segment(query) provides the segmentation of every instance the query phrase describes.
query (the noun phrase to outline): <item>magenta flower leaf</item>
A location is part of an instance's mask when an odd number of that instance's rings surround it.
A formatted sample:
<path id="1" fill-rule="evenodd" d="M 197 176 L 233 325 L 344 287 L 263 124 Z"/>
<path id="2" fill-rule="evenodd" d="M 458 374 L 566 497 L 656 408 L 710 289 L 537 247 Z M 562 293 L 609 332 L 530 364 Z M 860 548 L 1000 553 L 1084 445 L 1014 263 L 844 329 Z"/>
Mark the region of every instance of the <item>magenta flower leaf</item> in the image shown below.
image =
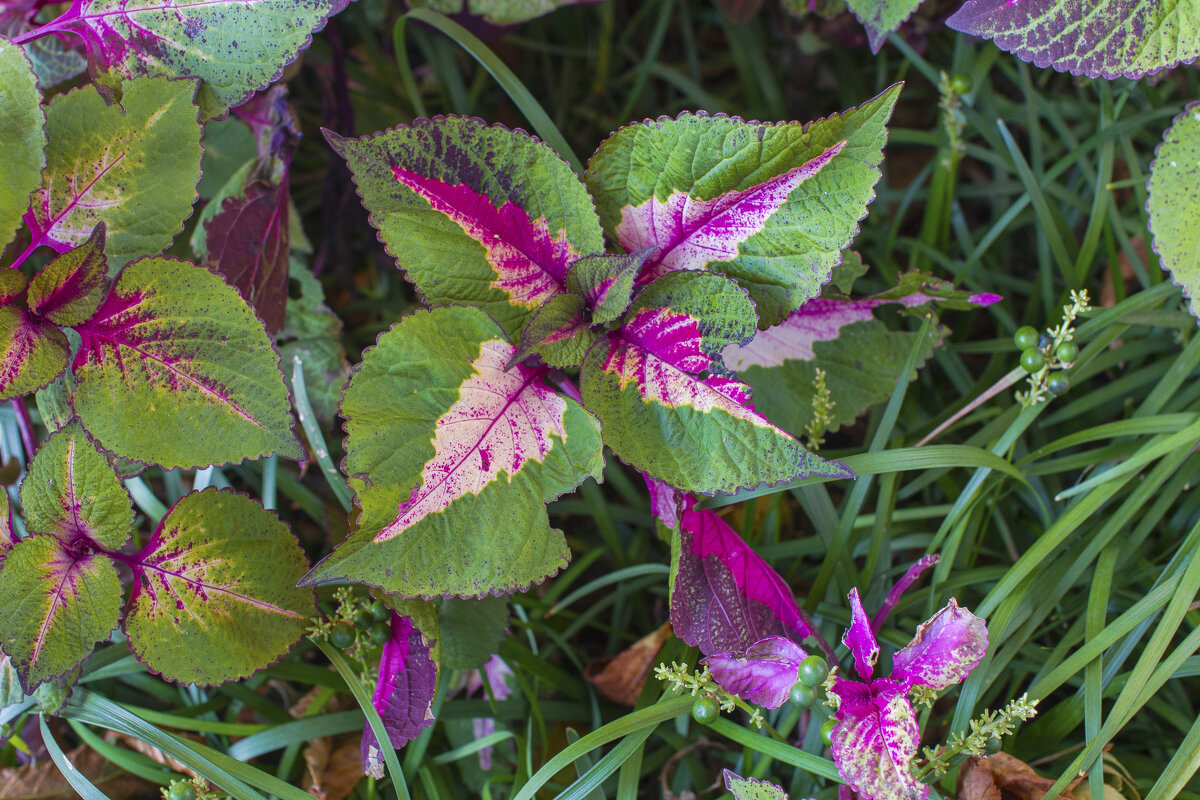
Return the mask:
<path id="1" fill-rule="evenodd" d="M 70 548 L 52 536 L 34 536 L 18 543 L 7 555 L 0 570 L 0 607 L 6 611 L 0 617 L 0 644 L 16 670 L 25 693 L 30 695 L 38 685 L 64 674 L 82 662 L 92 651 L 96 643 L 107 638 L 119 620 L 122 591 L 116 567 L 106 555 L 85 549 Z"/>
<path id="2" fill-rule="evenodd" d="M 754 333 L 753 306 L 746 292 L 724 277 L 706 272 L 672 272 L 644 289 L 632 305 L 622 326 L 590 349 L 581 370 L 581 388 L 584 400 L 605 425 L 605 441 L 617 456 L 634 467 L 685 492 L 698 494 L 729 493 L 744 487 L 778 483 L 816 474 L 838 477 L 853 477 L 843 465 L 824 461 L 804 449 L 794 438 L 748 407 L 748 389 L 725 374 L 718 354 L 729 344 L 746 342 Z"/>
<path id="3" fill-rule="evenodd" d="M 770 637 L 783 637 L 799 643 L 811 632 L 800 616 L 793 596 L 781 577 L 747 545 L 729 525 L 711 510 L 687 510 L 682 514 L 681 531 L 676 545 L 679 551 L 670 598 L 670 619 L 676 635 L 705 654 L 747 652 L 754 644 Z"/>
<path id="4" fill-rule="evenodd" d="M 938 690 L 960 682 L 975 668 L 986 653 L 989 636 L 984 621 L 958 606 L 952 597 L 947 605 L 919 627 L 914 638 L 893 657 L 893 676 L 912 684 L 922 684 Z"/>
<path id="5" fill-rule="evenodd" d="M 929 554 L 921 558 L 909 567 L 901 578 L 889 591 L 883 603 L 872 619 L 871 625 L 873 632 L 878 633 L 887 617 L 897 604 L 904 592 L 914 584 L 927 569 L 939 563 L 941 557 L 936 554 Z"/>
<path id="6" fill-rule="evenodd" d="M 792 640 L 784 637 L 774 636 L 756 642 L 743 653 L 715 653 L 701 660 L 701 664 L 707 666 L 717 683 L 725 690 L 743 699 L 769 709 L 780 708 L 788 699 L 790 690 L 798 681 L 800 664 L 809 655 Z"/>
<path id="7" fill-rule="evenodd" d="M 781 787 L 762 780 L 751 778 L 743 778 L 725 768 L 723 775 L 725 786 L 733 796 L 735 800 L 788 800 L 788 796 Z"/>
<path id="8" fill-rule="evenodd" d="M 533 311 L 562 290 L 569 267 L 579 257 L 604 251 L 603 234 L 587 191 L 568 166 L 549 147 L 525 133 L 467 118 L 437 117 L 353 140 L 326 133 L 332 147 L 347 161 L 372 224 L 386 247 L 429 305 L 466 304 L 480 307 L 499 322 L 511 339 L 516 340 Z"/>
<path id="9" fill-rule="evenodd" d="M 0 400 L 5 400 L 34 392 L 50 384 L 66 367 L 70 357 L 70 348 L 65 335 L 57 327 L 36 318 L 19 305 L 0 306 Z"/>
<path id="10" fill-rule="evenodd" d="M 0 271 L 0 307 L 8 305 L 20 298 L 25 293 L 28 283 L 28 278 L 19 270 L 5 269 Z"/>
<path id="11" fill-rule="evenodd" d="M 590 475 L 599 476 L 603 464 L 598 422 L 577 402 L 554 392 L 542 380 L 546 370 L 518 364 L 506 371 L 515 351 L 497 324 L 479 309 L 456 306 L 412 313 L 379 338 L 376 347 L 367 351 L 346 389 L 341 409 L 347 421 L 345 469 L 360 508 L 359 529 L 305 578 L 306 585 L 344 578 L 373 585 L 403 596 L 454 595 L 468 597 L 508 593 L 541 581 L 566 565 L 569 554 L 562 532 L 551 528 L 544 503 L 572 489 Z"/>
<path id="12" fill-rule="evenodd" d="M 399 748 L 416 737 L 435 721 L 431 709 L 437 687 L 437 665 L 431 657 L 432 640 L 414 622 L 413 618 L 393 612 L 390 623 L 391 636 L 383 646 L 377 683 L 372 699 L 375 710 L 379 713 L 392 747 Z M 364 774 L 379 778 L 383 777 L 383 760 L 378 740 L 368 723 L 363 730 L 361 749 Z"/>
<path id="13" fill-rule="evenodd" d="M 584 298 L 570 291 L 552 295 L 534 314 L 522 332 L 520 345 L 510 361 L 510 366 L 523 361 L 536 353 L 549 365 L 559 367 L 579 366 L 597 335 L 590 329 L 584 308 Z"/>
<path id="14" fill-rule="evenodd" d="M 104 298 L 108 286 L 106 261 L 104 256 L 105 224 L 101 221 L 82 245 L 56 257 L 32 279 L 29 285 L 27 299 L 29 309 L 33 314 L 57 325 L 71 326 L 83 323 L 95 313 Z"/>
<path id="15" fill-rule="evenodd" d="M 694 507 L 696 501 L 695 497 L 682 492 L 661 481 L 655 479 L 643 472 L 642 475 L 647 487 L 650 497 L 652 515 L 659 524 L 672 531 L 679 527 L 682 515 L 686 511 Z"/>
<path id="16" fill-rule="evenodd" d="M 857 588 L 852 588 L 849 595 L 852 615 L 850 625 L 843 637 L 843 644 L 849 648 L 854 659 L 856 672 L 864 680 L 870 679 L 880 654 L 880 647 L 873 632 L 870 621 L 862 605 Z"/>
<path id="17" fill-rule="evenodd" d="M 591 310 L 592 321 L 596 324 L 606 324 L 619 318 L 628 308 L 632 300 L 635 280 L 647 258 L 654 252 L 654 248 L 646 248 L 626 255 L 605 255 L 585 256 L 574 263 L 568 270 L 565 283 L 568 290 L 581 295 Z"/>
<path id="18" fill-rule="evenodd" d="M 841 700 L 832 734 L 832 750 L 839 773 L 855 791 L 868 800 L 922 800 L 929 795 L 929 785 L 917 781 L 909 768 L 918 751 L 919 731 L 915 712 L 907 697 L 909 686 L 902 681 L 880 678 L 868 684 L 840 679 L 835 680 L 833 691 Z"/>

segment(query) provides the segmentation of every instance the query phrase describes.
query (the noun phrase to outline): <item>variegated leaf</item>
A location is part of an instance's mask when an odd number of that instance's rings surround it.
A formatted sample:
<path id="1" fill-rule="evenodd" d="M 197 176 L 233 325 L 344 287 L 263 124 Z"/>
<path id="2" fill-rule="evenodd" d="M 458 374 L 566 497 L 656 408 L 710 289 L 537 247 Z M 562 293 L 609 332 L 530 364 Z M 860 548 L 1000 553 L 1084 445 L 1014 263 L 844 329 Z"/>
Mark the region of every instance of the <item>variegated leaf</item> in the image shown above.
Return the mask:
<path id="1" fill-rule="evenodd" d="M 1160 255 L 1162 267 L 1170 272 L 1173 281 L 1182 287 L 1192 315 L 1200 318 L 1200 261 L 1196 258 L 1200 250 L 1200 227 L 1196 223 L 1200 210 L 1200 101 L 1191 104 L 1173 120 L 1156 152 L 1150 167 L 1147 209 L 1154 250 Z"/>
<path id="2" fill-rule="evenodd" d="M 50 384 L 66 367 L 70 357 L 70 348 L 65 335 L 56 327 L 35 318 L 24 308 L 13 305 L 0 306 L 0 400 L 5 400 L 34 392 Z"/>
<path id="3" fill-rule="evenodd" d="M 743 699 L 769 709 L 779 708 L 788 700 L 790 691 L 799 679 L 799 667 L 808 654 L 792 640 L 784 637 L 769 637 L 751 645 L 744 653 L 714 653 L 701 660 L 700 664 L 707 667 L 721 688 Z"/>
<path id="4" fill-rule="evenodd" d="M 107 285 L 107 268 L 104 254 L 105 226 L 101 221 L 83 244 L 56 257 L 32 279 L 28 291 L 28 305 L 31 312 L 57 325 L 70 326 L 81 324 L 94 314 L 105 296 Z"/>
<path id="5" fill-rule="evenodd" d="M 559 367 L 579 366 L 588 349 L 597 340 L 597 334 L 591 330 L 584 309 L 584 299 L 571 291 L 553 295 L 534 314 L 522 332 L 520 346 L 512 358 L 513 363 L 525 360 L 536 353 L 549 365 Z"/>
<path id="6" fill-rule="evenodd" d="M 32 65 L 20 46 L 0 35 L 0 100 L 4 106 L 0 118 L 0 250 L 11 241 L 29 204 L 30 195 L 41 183 L 41 173 L 45 163 L 45 114 L 41 105 L 41 96 Z"/>
<path id="7" fill-rule="evenodd" d="M 726 768 L 723 772 L 723 779 L 726 787 L 736 800 L 788 800 L 788 796 L 781 787 L 770 783 L 766 781 L 753 778 L 742 778 Z"/>
<path id="8" fill-rule="evenodd" d="M 372 700 L 388 734 L 390 744 L 395 748 L 401 748 L 435 722 L 431 708 L 436 694 L 438 678 L 438 659 L 433 650 L 439 634 L 436 625 L 436 617 L 430 606 L 420 619 L 394 612 L 390 620 L 391 637 L 383 645 L 377 681 Z M 383 761 L 378 741 L 370 724 L 365 724 L 363 730 L 361 753 L 364 774 L 383 778 Z M 429 605 L 427 601 L 415 600 L 406 603 Z"/>
<path id="9" fill-rule="evenodd" d="M 890 679 L 877 679 L 869 685 L 837 678 L 832 690 L 841 700 L 832 734 L 832 750 L 839 773 L 860 796 L 874 800 L 923 800 L 928 797 L 930 786 L 914 778 L 909 765 L 918 752 L 919 730 L 915 713 L 907 697 L 907 685 Z"/>
<path id="10" fill-rule="evenodd" d="M 627 255 L 605 255 L 587 256 L 576 261 L 569 269 L 566 278 L 567 289 L 582 296 L 591 313 L 592 321 L 597 324 L 606 324 L 619 318 L 628 308 L 632 300 L 635 281 L 647 259 L 653 254 L 655 248 L 649 247 Z"/>
<path id="11" fill-rule="evenodd" d="M 913 639 L 893 657 L 894 668 L 892 677 L 910 684 L 921 684 L 939 691 L 960 682 L 977 666 L 987 651 L 988 634 L 985 622 L 959 606 L 953 597 L 947 605 L 919 627 Z"/>

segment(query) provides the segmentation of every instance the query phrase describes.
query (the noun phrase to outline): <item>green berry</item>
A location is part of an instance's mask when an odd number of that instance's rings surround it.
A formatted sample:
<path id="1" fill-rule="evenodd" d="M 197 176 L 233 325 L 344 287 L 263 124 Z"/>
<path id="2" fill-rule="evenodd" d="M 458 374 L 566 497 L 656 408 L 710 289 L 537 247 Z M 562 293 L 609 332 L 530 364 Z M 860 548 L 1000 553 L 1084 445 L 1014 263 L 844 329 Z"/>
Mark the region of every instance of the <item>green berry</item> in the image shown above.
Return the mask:
<path id="1" fill-rule="evenodd" d="M 823 685 L 829 674 L 829 669 L 826 661 L 821 656 L 813 655 L 803 659 L 799 669 L 799 679 L 801 683 L 814 688 Z"/>
<path id="2" fill-rule="evenodd" d="M 1001 751 L 1002 746 L 1002 742 L 999 736 L 991 736 L 985 744 L 985 750 L 988 755 L 993 755 Z"/>
<path id="3" fill-rule="evenodd" d="M 375 622 L 385 622 L 389 620 L 391 615 L 391 609 L 381 600 L 375 600 L 369 607 L 370 613 Z"/>
<path id="4" fill-rule="evenodd" d="M 714 698 L 707 696 L 700 696 L 694 701 L 691 712 L 694 720 L 703 725 L 709 725 L 716 720 L 719 715 L 719 707 L 717 702 Z"/>
<path id="5" fill-rule="evenodd" d="M 806 685 L 802 682 L 797 682 L 791 689 L 789 695 L 790 702 L 801 708 L 808 708 L 817 700 L 817 692 L 814 687 Z"/>
<path id="6" fill-rule="evenodd" d="M 391 637 L 391 630 L 389 625 L 385 623 L 379 623 L 372 626 L 368 632 L 368 636 L 374 644 L 384 644 Z"/>
<path id="7" fill-rule="evenodd" d="M 1043 353 L 1039 350 L 1035 348 L 1030 348 L 1023 351 L 1020 358 L 1020 365 L 1026 372 L 1033 373 L 1041 369 L 1045 366 L 1045 358 Z"/>
<path id="8" fill-rule="evenodd" d="M 370 611 L 361 607 L 353 613 L 353 622 L 356 627 L 361 630 L 365 630 L 371 626 L 375 621 Z"/>
<path id="9" fill-rule="evenodd" d="M 832 735 L 833 729 L 836 723 L 836 719 L 831 717 L 825 720 L 820 729 L 820 735 L 825 746 L 832 746 Z"/>
<path id="10" fill-rule="evenodd" d="M 197 794 L 193 785 L 189 782 L 175 782 L 170 788 L 167 793 L 167 800 L 196 800 Z"/>
<path id="11" fill-rule="evenodd" d="M 340 650 L 344 650 L 352 645 L 355 638 L 353 633 L 345 626 L 340 625 L 330 633 L 329 638 L 334 647 Z"/>
<path id="12" fill-rule="evenodd" d="M 1059 373 L 1050 376 L 1047 382 L 1047 387 L 1052 394 L 1059 395 L 1065 393 L 1069 388 L 1069 380 L 1066 375 Z"/>
<path id="13" fill-rule="evenodd" d="M 1017 348 L 1023 351 L 1037 346 L 1039 338 L 1039 334 L 1037 330 L 1031 326 L 1022 326 L 1014 334 L 1013 340 Z"/>
<path id="14" fill-rule="evenodd" d="M 951 81 L 951 90 L 956 94 L 962 95 L 970 92 L 972 88 L 973 83 L 970 77 L 964 74 L 959 73 L 954 75 Z"/>
<path id="15" fill-rule="evenodd" d="M 1070 341 L 1060 343 L 1056 349 L 1056 355 L 1059 360 L 1068 364 L 1072 363 L 1079 357 L 1079 349 L 1078 345 Z"/>

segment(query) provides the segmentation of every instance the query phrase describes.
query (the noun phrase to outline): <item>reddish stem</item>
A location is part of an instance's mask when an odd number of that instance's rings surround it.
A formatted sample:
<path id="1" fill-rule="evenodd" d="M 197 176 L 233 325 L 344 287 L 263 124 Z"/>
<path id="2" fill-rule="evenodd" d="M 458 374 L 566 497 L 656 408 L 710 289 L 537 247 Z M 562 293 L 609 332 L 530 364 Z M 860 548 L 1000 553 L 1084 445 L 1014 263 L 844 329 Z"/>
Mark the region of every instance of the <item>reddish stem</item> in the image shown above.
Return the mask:
<path id="1" fill-rule="evenodd" d="M 27 454 L 27 461 L 33 458 L 36 447 L 36 439 L 33 429 L 32 422 L 25 404 L 23 396 L 10 399 L 10 404 L 14 410 L 18 427 L 24 448 Z"/>

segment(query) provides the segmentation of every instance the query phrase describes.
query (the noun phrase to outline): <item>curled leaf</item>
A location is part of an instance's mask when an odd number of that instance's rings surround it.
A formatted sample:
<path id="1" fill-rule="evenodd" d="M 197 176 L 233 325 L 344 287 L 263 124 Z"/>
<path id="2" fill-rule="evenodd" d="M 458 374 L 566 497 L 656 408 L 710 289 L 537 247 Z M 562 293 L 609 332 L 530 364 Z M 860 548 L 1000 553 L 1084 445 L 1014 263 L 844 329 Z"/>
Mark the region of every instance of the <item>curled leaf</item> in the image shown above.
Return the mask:
<path id="1" fill-rule="evenodd" d="M 745 700 L 770 709 L 778 708 L 788 700 L 790 690 L 799 679 L 799 666 L 809 654 L 791 640 L 783 637 L 769 637 L 753 644 L 743 653 L 716 653 L 702 659 L 700 663 L 708 667 L 717 683 L 725 690 Z"/>
<path id="2" fill-rule="evenodd" d="M 988 635 L 985 622 L 959 606 L 952 597 L 947 605 L 919 627 L 914 638 L 894 656 L 893 678 L 912 684 L 922 684 L 938 690 L 960 682 L 975 668 L 986 653 L 988 641 Z"/>

